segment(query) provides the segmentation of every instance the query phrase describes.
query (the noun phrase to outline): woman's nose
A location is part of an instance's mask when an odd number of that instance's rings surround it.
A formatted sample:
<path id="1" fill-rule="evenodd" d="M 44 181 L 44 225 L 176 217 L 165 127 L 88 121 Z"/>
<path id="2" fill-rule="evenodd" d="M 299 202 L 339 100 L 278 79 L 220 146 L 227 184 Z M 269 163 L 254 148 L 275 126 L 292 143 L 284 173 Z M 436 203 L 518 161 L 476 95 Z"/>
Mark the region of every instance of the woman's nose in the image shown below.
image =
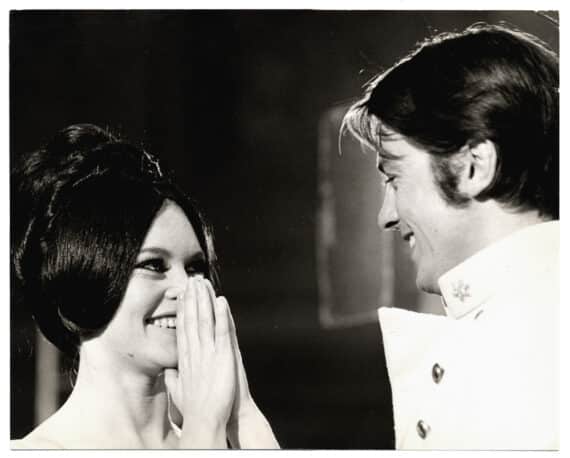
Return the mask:
<path id="1" fill-rule="evenodd" d="M 181 299 L 184 293 L 185 289 L 177 286 L 176 287 L 172 287 L 167 289 L 165 292 L 165 298 L 169 300 L 177 300 Z"/>
<path id="2" fill-rule="evenodd" d="M 188 280 L 188 276 L 186 271 L 183 266 L 179 267 L 175 265 L 170 270 L 167 275 L 167 288 L 165 292 L 165 297 L 168 299 L 177 299 L 183 295 L 187 287 Z"/>
<path id="3" fill-rule="evenodd" d="M 395 197 L 393 192 L 390 188 L 386 188 L 383 201 L 383 204 L 379 213 L 377 221 L 379 227 L 383 230 L 397 230 L 399 222 L 399 216 L 396 209 L 395 201 Z"/>

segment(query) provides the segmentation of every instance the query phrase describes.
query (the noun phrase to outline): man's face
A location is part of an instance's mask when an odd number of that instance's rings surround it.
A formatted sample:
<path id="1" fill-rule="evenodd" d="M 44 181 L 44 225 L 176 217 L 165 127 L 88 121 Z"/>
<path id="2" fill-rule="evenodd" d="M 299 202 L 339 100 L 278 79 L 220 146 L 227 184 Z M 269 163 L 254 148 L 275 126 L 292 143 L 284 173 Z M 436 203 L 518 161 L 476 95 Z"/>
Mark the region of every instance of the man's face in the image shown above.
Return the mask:
<path id="1" fill-rule="evenodd" d="M 411 143 L 403 136 L 395 134 L 382 139 L 382 151 L 379 156 L 378 167 L 386 184 L 384 202 L 378 217 L 378 224 L 382 230 L 399 230 L 404 240 L 409 243 L 412 259 L 417 269 L 416 285 L 425 292 L 440 293 L 437 281 L 441 275 L 465 259 L 465 232 L 468 226 L 468 219 L 465 210 L 450 206 L 442 197 L 435 182 L 431 164 L 432 160 L 430 154 Z"/>

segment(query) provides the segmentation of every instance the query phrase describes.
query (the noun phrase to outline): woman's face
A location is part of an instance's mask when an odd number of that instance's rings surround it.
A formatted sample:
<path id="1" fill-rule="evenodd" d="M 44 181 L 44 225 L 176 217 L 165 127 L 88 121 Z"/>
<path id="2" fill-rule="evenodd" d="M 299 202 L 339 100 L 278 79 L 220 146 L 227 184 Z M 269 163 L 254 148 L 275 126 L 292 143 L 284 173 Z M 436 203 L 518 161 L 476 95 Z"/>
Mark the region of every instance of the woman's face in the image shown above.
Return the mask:
<path id="1" fill-rule="evenodd" d="M 166 200 L 154 219 L 144 240 L 122 301 L 113 319 L 102 334 L 96 338 L 98 346 L 121 363 L 154 373 L 165 368 L 177 366 L 176 336 L 176 322 L 177 298 L 184 291 L 188 277 L 195 274 L 206 275 L 207 265 L 205 257 L 192 226 L 182 209 L 174 202 Z"/>

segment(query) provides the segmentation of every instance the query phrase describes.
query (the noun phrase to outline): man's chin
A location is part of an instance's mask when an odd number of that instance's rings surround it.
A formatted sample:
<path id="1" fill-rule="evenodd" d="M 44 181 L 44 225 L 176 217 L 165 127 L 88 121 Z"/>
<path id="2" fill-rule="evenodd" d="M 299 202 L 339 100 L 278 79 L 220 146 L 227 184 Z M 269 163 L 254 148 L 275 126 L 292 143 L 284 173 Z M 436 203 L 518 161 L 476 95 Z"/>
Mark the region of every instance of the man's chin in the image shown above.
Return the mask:
<path id="1" fill-rule="evenodd" d="M 435 294 L 440 295 L 440 289 L 438 283 L 432 276 L 423 274 L 419 271 L 416 277 L 416 285 L 419 290 L 429 294 Z"/>

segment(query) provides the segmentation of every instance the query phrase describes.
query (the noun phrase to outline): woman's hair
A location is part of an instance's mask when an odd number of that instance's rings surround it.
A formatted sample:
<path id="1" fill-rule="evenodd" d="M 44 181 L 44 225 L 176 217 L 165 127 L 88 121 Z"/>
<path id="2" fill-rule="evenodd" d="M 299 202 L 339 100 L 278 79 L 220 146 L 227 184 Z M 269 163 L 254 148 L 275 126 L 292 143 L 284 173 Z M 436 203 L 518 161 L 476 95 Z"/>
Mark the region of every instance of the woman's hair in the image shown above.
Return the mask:
<path id="1" fill-rule="evenodd" d="M 363 98 L 353 105 L 345 117 L 341 131 L 348 130 L 381 154 L 380 142 L 386 133 L 392 131 L 403 135 L 431 153 L 435 179 L 445 199 L 453 205 L 465 205 L 465 198 L 456 189 L 457 168 L 452 156 L 466 145 L 473 146 L 486 140 L 492 141 L 497 149 L 497 168 L 493 182 L 477 198 L 481 200 L 492 198 L 515 209 L 538 209 L 542 215 L 557 219 L 559 203 L 558 177 L 559 167 L 559 89 L 558 57 L 549 47 L 532 35 L 499 26 L 477 24 L 460 33 L 445 33 L 429 39 L 394 66 L 371 81 Z"/>
<path id="2" fill-rule="evenodd" d="M 219 288 L 212 234 L 207 224 L 195 206 L 161 170 L 158 160 L 143 150 L 123 141 L 97 126 L 82 124 L 68 127 L 59 132 L 46 146 L 22 157 L 12 173 L 12 228 L 11 235 L 13 268 L 24 302 L 32 308 L 35 320 L 43 334 L 60 349 L 69 354 L 75 353 L 83 340 L 99 334 L 112 319 L 123 297 L 140 248 L 154 218 L 167 198 L 182 208 L 193 227 L 208 264 L 208 275 L 215 288 Z"/>

